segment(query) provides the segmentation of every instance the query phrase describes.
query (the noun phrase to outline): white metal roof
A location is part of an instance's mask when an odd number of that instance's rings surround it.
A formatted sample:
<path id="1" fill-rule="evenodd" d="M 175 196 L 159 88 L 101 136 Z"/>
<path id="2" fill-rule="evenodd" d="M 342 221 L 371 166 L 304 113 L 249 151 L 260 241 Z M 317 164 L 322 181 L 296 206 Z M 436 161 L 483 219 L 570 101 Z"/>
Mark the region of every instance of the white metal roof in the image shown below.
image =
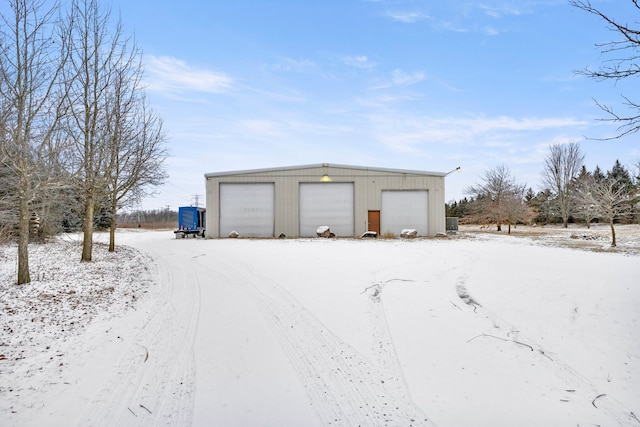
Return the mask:
<path id="1" fill-rule="evenodd" d="M 369 171 L 419 175 L 438 176 L 443 177 L 447 175 L 447 173 L 441 172 L 410 170 L 372 167 L 368 167 L 336 164 L 323 163 L 319 164 L 315 164 L 281 167 L 244 170 L 205 173 L 205 178 L 209 178 L 226 176 L 262 173 L 283 172 L 295 170 L 318 168 L 330 168 L 349 169 Z"/>

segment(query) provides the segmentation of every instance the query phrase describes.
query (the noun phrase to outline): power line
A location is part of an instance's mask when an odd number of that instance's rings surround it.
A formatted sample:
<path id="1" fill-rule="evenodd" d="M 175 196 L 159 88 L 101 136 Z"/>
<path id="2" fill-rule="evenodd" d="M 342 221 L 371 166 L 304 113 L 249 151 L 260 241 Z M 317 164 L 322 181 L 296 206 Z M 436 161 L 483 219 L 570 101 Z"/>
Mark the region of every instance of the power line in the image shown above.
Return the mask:
<path id="1" fill-rule="evenodd" d="M 200 207 L 199 206 L 199 200 L 202 195 L 196 194 L 192 196 L 192 200 L 193 200 L 192 206 Z"/>

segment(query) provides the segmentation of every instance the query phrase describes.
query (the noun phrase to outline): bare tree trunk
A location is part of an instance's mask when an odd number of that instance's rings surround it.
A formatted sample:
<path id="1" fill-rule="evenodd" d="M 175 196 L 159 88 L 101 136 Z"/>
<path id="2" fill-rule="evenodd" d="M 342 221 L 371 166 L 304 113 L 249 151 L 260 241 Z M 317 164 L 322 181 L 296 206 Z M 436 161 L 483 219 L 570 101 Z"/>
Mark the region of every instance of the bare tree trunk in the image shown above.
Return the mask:
<path id="1" fill-rule="evenodd" d="M 29 233 L 29 219 L 28 202 L 25 195 L 21 195 L 19 203 L 19 222 L 18 245 L 18 271 L 17 284 L 20 285 L 30 283 L 30 277 L 28 253 Z"/>
<path id="2" fill-rule="evenodd" d="M 115 233 L 117 224 L 116 221 L 117 205 L 117 201 L 114 197 L 111 203 L 110 215 L 111 213 L 110 222 L 110 229 L 109 252 L 115 252 Z"/>
<path id="3" fill-rule="evenodd" d="M 613 218 L 611 218 L 610 221 L 610 225 L 612 237 L 612 241 L 611 245 L 612 247 L 616 247 L 616 237 Z"/>
<path id="4" fill-rule="evenodd" d="M 92 243 L 94 211 L 94 202 L 92 197 L 87 196 L 85 203 L 85 210 L 83 230 L 84 231 L 83 238 L 82 258 L 81 259 L 82 262 L 88 262 L 92 260 Z"/>

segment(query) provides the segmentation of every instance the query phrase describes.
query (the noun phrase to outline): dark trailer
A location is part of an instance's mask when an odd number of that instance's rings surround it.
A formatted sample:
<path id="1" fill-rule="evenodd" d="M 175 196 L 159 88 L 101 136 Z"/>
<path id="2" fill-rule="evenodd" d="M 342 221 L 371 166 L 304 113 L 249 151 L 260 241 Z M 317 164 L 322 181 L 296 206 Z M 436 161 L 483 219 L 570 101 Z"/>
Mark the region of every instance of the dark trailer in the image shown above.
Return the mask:
<path id="1" fill-rule="evenodd" d="M 204 237 L 205 231 L 206 210 L 205 208 L 190 206 L 179 207 L 178 216 L 178 229 L 174 231 L 176 238 L 184 238 L 187 236 L 192 235 L 195 237 L 199 236 Z"/>

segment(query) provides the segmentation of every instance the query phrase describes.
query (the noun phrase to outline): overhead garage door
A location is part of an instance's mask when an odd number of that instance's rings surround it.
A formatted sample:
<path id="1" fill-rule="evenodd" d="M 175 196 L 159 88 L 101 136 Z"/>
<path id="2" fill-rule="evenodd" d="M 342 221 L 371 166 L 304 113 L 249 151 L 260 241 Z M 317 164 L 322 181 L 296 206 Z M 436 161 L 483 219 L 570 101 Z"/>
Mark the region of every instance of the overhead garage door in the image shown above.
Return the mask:
<path id="1" fill-rule="evenodd" d="M 301 183 L 299 188 L 300 230 L 300 236 L 315 236 L 318 226 L 329 226 L 332 232 L 338 236 L 354 236 L 354 190 L 353 183 Z"/>
<path id="2" fill-rule="evenodd" d="M 395 235 L 399 235 L 403 229 L 416 229 L 419 235 L 428 235 L 428 214 L 427 210 L 428 202 L 428 192 L 425 190 L 409 190 L 401 191 L 389 190 L 382 192 L 381 227 L 382 234 L 391 232 Z"/>
<path id="3" fill-rule="evenodd" d="M 274 183 L 220 183 L 220 236 L 228 236 L 231 231 L 237 231 L 241 236 L 254 237 L 274 237 Z"/>

